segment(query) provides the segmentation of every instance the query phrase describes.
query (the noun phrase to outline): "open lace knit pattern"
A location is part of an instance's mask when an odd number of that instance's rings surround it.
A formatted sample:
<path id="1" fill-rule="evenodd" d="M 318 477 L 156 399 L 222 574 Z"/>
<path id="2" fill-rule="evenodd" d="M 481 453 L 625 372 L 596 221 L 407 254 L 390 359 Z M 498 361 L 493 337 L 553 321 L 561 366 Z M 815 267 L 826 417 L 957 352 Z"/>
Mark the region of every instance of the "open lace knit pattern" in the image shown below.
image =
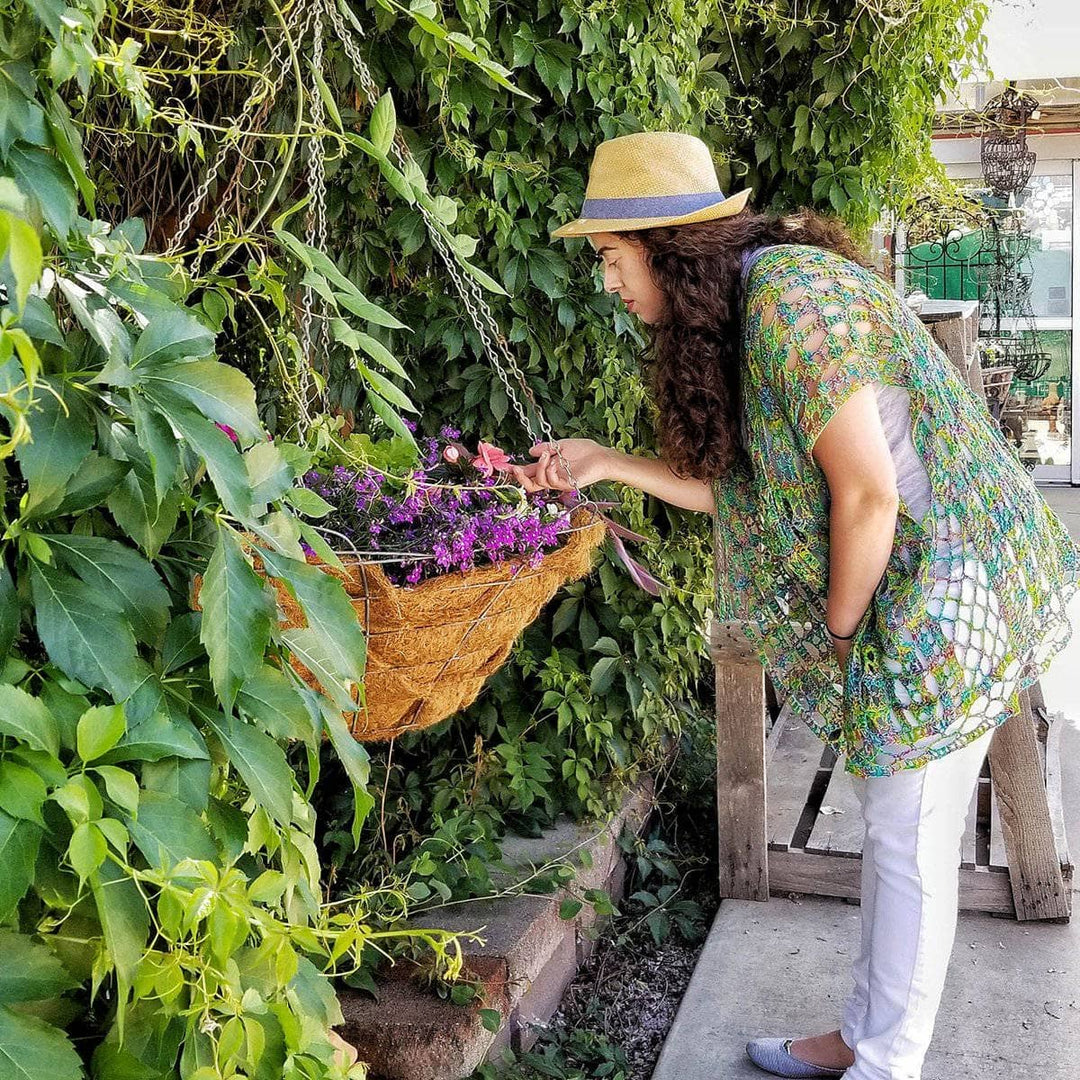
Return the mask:
<path id="1" fill-rule="evenodd" d="M 817 734 L 846 758 L 845 769 L 858 776 L 881 776 L 922 765 L 966 744 L 1019 710 L 1018 693 L 1037 678 L 1072 635 L 1065 608 L 1080 578 L 1080 551 L 984 407 L 888 281 L 833 253 L 804 245 L 781 245 L 763 253 L 750 271 L 746 284 L 743 368 L 747 458 L 715 483 L 717 540 L 727 551 L 728 571 L 717 583 L 717 618 L 747 620 L 747 634 L 782 695 Z M 884 576 L 859 626 L 842 671 L 825 627 L 829 556 L 828 486 L 810 451 L 831 416 L 856 390 L 876 380 L 905 387 L 911 398 L 913 442 L 928 471 L 932 490 L 931 510 L 920 522 L 901 499 L 894 543 Z"/>

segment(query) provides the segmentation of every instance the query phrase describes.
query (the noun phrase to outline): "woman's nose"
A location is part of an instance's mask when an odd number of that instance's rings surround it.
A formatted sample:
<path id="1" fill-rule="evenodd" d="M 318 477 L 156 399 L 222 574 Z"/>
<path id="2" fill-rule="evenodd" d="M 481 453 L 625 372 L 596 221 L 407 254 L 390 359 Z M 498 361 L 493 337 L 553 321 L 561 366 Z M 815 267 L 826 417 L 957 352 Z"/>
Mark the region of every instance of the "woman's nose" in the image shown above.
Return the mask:
<path id="1" fill-rule="evenodd" d="M 605 291 L 612 292 L 617 292 L 621 287 L 621 282 L 615 272 L 605 268 L 604 277 L 604 285 Z"/>

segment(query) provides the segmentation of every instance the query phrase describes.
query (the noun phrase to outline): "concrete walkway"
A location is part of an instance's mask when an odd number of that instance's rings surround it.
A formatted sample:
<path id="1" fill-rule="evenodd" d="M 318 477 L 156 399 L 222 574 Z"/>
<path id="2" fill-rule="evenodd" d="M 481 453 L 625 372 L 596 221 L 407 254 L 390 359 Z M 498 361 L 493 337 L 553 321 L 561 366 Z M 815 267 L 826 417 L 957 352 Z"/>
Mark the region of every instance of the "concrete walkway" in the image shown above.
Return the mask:
<path id="1" fill-rule="evenodd" d="M 767 1075 L 744 1056 L 745 1041 L 759 1035 L 798 1037 L 837 1028 L 850 981 L 850 966 L 859 942 L 859 905 L 808 896 L 797 901 L 776 897 L 766 903 L 724 899 L 653 1075 L 654 1080 L 760 1080 Z M 1069 924 L 1027 923 L 975 913 L 961 913 L 942 1004 L 922 1080 L 1076 1080 L 1080 1075 L 1080 900 L 1074 888 L 1074 916 Z M 1075 863 L 1080 842 L 1080 599 L 1077 595 L 1069 607 L 1075 635 L 1040 681 L 1049 711 L 1063 711 L 1068 722 L 1060 740 L 1067 835 Z M 1042 493 L 1076 538 L 1080 539 L 1080 488 L 1041 487 Z"/>

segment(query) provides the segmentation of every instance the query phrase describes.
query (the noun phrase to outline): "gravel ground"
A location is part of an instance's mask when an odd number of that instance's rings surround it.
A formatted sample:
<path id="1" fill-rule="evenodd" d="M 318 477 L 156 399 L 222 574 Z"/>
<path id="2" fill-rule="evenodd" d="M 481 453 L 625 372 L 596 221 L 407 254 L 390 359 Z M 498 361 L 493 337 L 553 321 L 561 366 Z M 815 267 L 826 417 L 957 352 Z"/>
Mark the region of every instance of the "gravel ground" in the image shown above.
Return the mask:
<path id="1" fill-rule="evenodd" d="M 676 934 L 658 946 L 644 925 L 621 939 L 612 934 L 603 937 L 568 989 L 558 1012 L 553 1016 L 549 1028 L 570 1030 L 586 1028 L 602 1033 L 625 1052 L 628 1064 L 627 1080 L 649 1080 L 705 940 L 690 944 Z M 697 897 L 707 915 L 706 926 L 711 922 L 716 897 Z"/>

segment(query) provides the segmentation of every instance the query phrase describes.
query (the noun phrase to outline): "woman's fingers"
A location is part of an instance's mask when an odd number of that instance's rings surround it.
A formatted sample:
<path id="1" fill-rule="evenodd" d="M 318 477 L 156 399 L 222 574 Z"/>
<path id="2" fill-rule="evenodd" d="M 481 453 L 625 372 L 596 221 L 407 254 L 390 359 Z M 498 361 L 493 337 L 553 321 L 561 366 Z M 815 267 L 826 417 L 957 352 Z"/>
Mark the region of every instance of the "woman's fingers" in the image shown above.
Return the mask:
<path id="1" fill-rule="evenodd" d="M 538 443 L 531 447 L 528 453 L 537 458 L 536 462 L 523 466 L 514 465 L 511 470 L 516 480 L 529 492 L 548 490 L 570 491 L 573 486 L 568 477 L 566 468 L 560 460 L 557 452 L 553 452 L 552 447 L 558 444 Z"/>
<path id="2" fill-rule="evenodd" d="M 511 471 L 517 481 L 526 491 L 531 493 L 543 490 L 543 486 L 534 479 L 535 467 L 534 465 L 524 467 L 513 465 Z"/>

